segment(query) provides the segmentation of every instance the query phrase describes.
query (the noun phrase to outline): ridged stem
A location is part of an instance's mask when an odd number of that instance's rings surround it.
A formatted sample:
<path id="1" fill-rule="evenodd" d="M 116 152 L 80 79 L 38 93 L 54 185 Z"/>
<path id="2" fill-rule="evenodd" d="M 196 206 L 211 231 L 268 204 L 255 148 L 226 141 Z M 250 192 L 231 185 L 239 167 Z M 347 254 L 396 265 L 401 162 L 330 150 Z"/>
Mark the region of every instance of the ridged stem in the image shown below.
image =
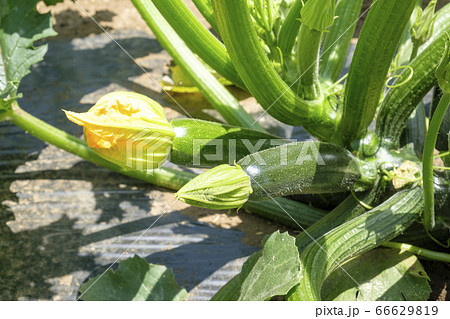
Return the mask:
<path id="1" fill-rule="evenodd" d="M 329 140 L 334 132 L 336 117 L 336 112 L 326 100 L 308 101 L 300 98 L 295 93 L 280 77 L 268 58 L 261 45 L 255 30 L 246 1 L 238 0 L 214 0 L 213 5 L 222 37 L 232 60 L 247 88 L 261 105 L 270 115 L 287 124 L 294 125 L 302 125 L 313 135 L 323 140 Z"/>
<path id="2" fill-rule="evenodd" d="M 211 26 L 216 32 L 219 32 L 216 19 L 215 19 L 213 10 L 211 0 L 192 0 L 192 1 L 195 5 L 199 11 Z"/>
<path id="3" fill-rule="evenodd" d="M 339 133 L 336 137 L 342 139 L 343 145 L 348 145 L 354 140 L 364 136 L 375 115 L 391 64 L 404 29 L 407 24 L 415 6 L 415 1 L 407 0 L 377 0 L 372 7 L 365 22 L 355 50 L 345 87 L 342 118 L 339 127 Z"/>
<path id="4" fill-rule="evenodd" d="M 387 242 L 380 245 L 382 246 L 390 248 L 398 249 L 402 251 L 407 251 L 418 256 L 420 258 L 437 261 L 443 262 L 450 263 L 450 254 L 439 252 L 434 251 L 404 243 L 392 242 Z"/>
<path id="5" fill-rule="evenodd" d="M 333 83 L 337 81 L 339 77 L 346 60 L 351 41 L 355 30 L 361 9 L 364 0 L 339 0 L 336 5 L 336 18 L 328 33 L 325 34 L 325 38 L 322 49 L 322 53 L 320 67 L 320 73 L 321 77 Z"/>
<path id="6" fill-rule="evenodd" d="M 296 0 L 292 6 L 289 11 L 287 16 L 281 28 L 278 38 L 278 45 L 280 49 L 285 60 L 291 55 L 296 39 L 298 35 L 301 24 L 300 18 L 300 14 L 303 4 L 308 0 Z"/>
<path id="7" fill-rule="evenodd" d="M 188 8 L 182 0 L 151 0 L 160 13 L 176 32 L 193 53 L 197 54 L 199 57 L 221 75 L 233 83 L 243 88 L 244 85 L 232 63 L 229 57 L 225 47 L 213 34 L 207 30 Z"/>
<path id="8" fill-rule="evenodd" d="M 435 86 L 437 82 L 435 73 L 443 54 L 448 37 L 444 32 L 439 37 L 435 38 L 432 42 L 427 44 L 425 49 L 421 51 L 409 64 L 414 72 L 410 78 L 411 69 L 405 69 L 395 83 L 403 83 L 390 89 L 383 101 L 380 107 L 376 121 L 376 134 L 384 144 L 393 149 L 398 148 L 401 135 L 410 116 L 424 96 Z M 447 29 L 450 30 L 450 24 Z"/>
<path id="9" fill-rule="evenodd" d="M 297 57 L 300 75 L 300 81 L 297 93 L 299 96 L 307 100 L 318 100 L 321 96 L 319 77 L 320 46 L 323 32 L 311 28 L 304 24 L 300 28 L 297 52 Z"/>
<path id="10" fill-rule="evenodd" d="M 431 119 L 428 132 L 425 141 L 423 154 L 422 158 L 423 166 L 422 172 L 423 176 L 424 200 L 424 204 L 423 223 L 426 230 L 431 231 L 435 226 L 434 196 L 433 173 L 434 152 L 439 130 L 448 107 L 450 103 L 450 94 L 444 93 Z"/>
<path id="11" fill-rule="evenodd" d="M 165 48 L 175 61 L 186 74 L 196 85 L 213 106 L 224 118 L 229 124 L 258 130 L 265 131 L 242 107 L 234 97 L 209 71 L 188 48 L 184 42 L 173 29 L 159 12 L 151 0 L 132 0 L 135 6 L 147 24 L 154 33 L 161 45 Z"/>
<path id="12" fill-rule="evenodd" d="M 416 188 L 397 193 L 385 202 L 370 211 L 347 222 L 327 233 L 307 247 L 300 255 L 302 262 L 302 278 L 298 286 L 288 296 L 288 300 L 321 300 L 320 292 L 324 281 L 328 275 L 342 263 L 352 257 L 362 254 L 399 235 L 418 218 L 422 209 L 423 196 L 421 188 Z"/>

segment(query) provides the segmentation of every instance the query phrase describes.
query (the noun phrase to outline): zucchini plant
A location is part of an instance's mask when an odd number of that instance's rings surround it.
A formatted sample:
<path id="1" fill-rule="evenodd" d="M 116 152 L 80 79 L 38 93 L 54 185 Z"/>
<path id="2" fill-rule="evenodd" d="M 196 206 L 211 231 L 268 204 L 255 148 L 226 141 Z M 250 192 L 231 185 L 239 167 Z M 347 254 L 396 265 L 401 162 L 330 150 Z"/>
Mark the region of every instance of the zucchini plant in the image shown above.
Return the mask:
<path id="1" fill-rule="evenodd" d="M 0 53 L 0 121 L 10 121 L 40 139 L 97 164 L 126 175 L 177 191 L 176 196 L 185 203 L 213 209 L 244 209 L 302 231 L 297 237 L 277 232 L 263 239 L 262 250 L 254 254 L 244 263 L 242 271 L 216 293 L 212 300 L 269 300 L 276 295 L 288 300 L 321 300 L 326 279 L 354 257 L 382 246 L 392 249 L 386 254 L 396 255 L 396 249 L 408 250 L 413 258 L 426 258 L 448 263 L 450 255 L 444 250 L 450 243 L 450 188 L 448 140 L 450 89 L 450 3 L 435 13 L 436 0 L 431 1 L 423 11 L 420 0 L 373 0 L 356 46 L 348 74 L 341 75 L 363 0 L 193 0 L 195 5 L 214 29 L 214 33 L 201 24 L 181 0 L 132 0 L 138 11 L 175 62 L 228 124 L 190 119 L 167 120 L 163 107 L 146 96 L 128 92 L 113 92 L 103 97 L 86 113 L 66 112 L 68 119 L 84 127 L 84 142 L 36 118 L 19 107 L 19 83 L 33 64 L 43 59 L 46 46 L 33 47 L 33 41 L 54 35 L 50 18 L 35 11 L 36 1 L 0 0 Z M 316 140 L 295 142 L 268 133 L 239 103 L 210 70 L 254 96 L 263 110 L 262 116 L 270 116 L 283 123 L 302 127 Z M 125 282 L 120 271 L 90 281 L 81 288 L 83 299 L 104 299 L 101 289 L 91 289 L 95 284 L 117 293 L 118 298 L 135 299 L 119 293 Z M 335 199 L 346 198 L 329 212 L 316 208 L 316 198 L 303 195 L 321 195 Z M 122 264 L 122 269 L 136 267 L 157 277 L 161 269 L 135 258 Z M 169 278 L 164 299 L 181 300 L 188 295 Z M 167 159 L 178 165 L 211 169 L 199 175 L 161 166 Z M 435 93 L 428 128 L 422 100 L 433 89 Z M 21 34 L 15 21 L 26 21 Z M 421 278 L 420 285 L 426 292 L 429 284 Z M 382 281 L 381 292 L 393 288 Z M 435 164 L 435 158 L 441 158 L 444 165 Z M 414 246 L 418 242 L 434 250 Z M 299 200 L 285 197 L 299 194 Z"/>

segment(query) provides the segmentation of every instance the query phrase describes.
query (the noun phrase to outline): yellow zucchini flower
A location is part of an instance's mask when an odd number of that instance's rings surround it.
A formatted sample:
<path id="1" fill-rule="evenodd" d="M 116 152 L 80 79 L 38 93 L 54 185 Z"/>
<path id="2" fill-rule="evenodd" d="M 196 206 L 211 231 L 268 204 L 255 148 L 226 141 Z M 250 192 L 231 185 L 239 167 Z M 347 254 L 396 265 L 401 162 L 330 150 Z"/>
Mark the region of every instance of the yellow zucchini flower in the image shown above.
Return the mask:
<path id="1" fill-rule="evenodd" d="M 64 111 L 69 120 L 84 127 L 84 135 L 87 145 L 96 153 L 107 160 L 123 167 L 129 167 L 141 171 L 146 171 L 158 168 L 163 164 L 169 155 L 175 134 L 172 125 L 167 121 L 164 110 L 160 104 L 143 95 L 130 92 L 114 92 L 103 96 L 87 113 L 79 113 Z"/>

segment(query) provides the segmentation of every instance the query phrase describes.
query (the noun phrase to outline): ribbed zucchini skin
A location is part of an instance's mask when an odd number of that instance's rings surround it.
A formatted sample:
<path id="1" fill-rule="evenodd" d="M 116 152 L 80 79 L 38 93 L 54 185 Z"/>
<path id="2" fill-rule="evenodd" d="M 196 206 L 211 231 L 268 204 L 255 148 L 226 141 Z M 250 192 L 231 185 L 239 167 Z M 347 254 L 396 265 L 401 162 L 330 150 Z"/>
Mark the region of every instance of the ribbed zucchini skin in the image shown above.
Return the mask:
<path id="1" fill-rule="evenodd" d="M 288 141 L 284 140 L 277 136 L 254 130 L 207 121 L 188 119 L 173 119 L 172 124 L 176 133 L 173 143 L 170 158 L 171 162 L 180 165 L 195 167 L 213 167 L 222 164 L 234 165 L 236 161 L 253 152 L 267 149 Z"/>
<path id="2" fill-rule="evenodd" d="M 250 197 L 251 200 L 260 200 L 278 196 L 285 196 L 295 194 L 309 194 L 334 193 L 348 191 L 353 183 L 361 176 L 359 161 L 347 150 L 332 144 L 316 142 L 301 142 L 297 143 L 291 143 L 255 153 L 242 158 L 238 163 L 251 179 L 253 191 Z"/>

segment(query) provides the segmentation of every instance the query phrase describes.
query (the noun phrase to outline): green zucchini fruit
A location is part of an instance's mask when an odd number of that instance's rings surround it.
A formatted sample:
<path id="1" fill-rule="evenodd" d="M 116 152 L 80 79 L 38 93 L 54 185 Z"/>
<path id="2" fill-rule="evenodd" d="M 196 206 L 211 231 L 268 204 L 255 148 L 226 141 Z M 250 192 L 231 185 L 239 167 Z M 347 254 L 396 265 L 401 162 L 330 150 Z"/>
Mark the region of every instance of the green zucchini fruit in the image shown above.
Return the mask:
<path id="1" fill-rule="evenodd" d="M 170 156 L 171 162 L 180 165 L 196 167 L 213 167 L 217 165 L 224 164 L 232 165 L 237 161 L 245 156 L 257 151 L 267 149 L 282 144 L 288 143 L 288 141 L 274 135 L 254 130 L 218 123 L 200 120 L 186 119 L 174 119 L 172 123 L 175 133 Z"/>
<path id="2" fill-rule="evenodd" d="M 315 194 L 344 192 L 351 189 L 362 190 L 372 187 L 376 179 L 376 174 L 369 163 L 363 162 L 362 168 L 359 160 L 348 151 L 336 145 L 310 141 L 285 144 L 248 155 L 242 158 L 235 166 L 223 165 L 218 166 L 198 176 L 178 191 L 176 195 L 180 200 L 192 205 L 213 209 L 227 209 L 240 207 L 248 200 L 265 200 L 280 196 L 299 194 Z M 240 184 L 231 184 L 230 180 L 239 180 Z"/>
<path id="3" fill-rule="evenodd" d="M 332 144 L 316 142 L 301 142 L 288 144 L 251 154 L 241 159 L 238 163 L 250 178 L 253 191 L 249 198 L 256 201 L 273 197 L 297 194 L 309 194 L 336 193 L 348 191 L 351 187 L 362 175 L 359 160 L 346 150 L 338 146 Z"/>
<path id="4" fill-rule="evenodd" d="M 320 292 L 324 281 L 328 275 L 342 263 L 350 258 L 368 251 L 376 247 L 382 243 L 390 240 L 400 234 L 412 224 L 421 215 L 423 204 L 423 192 L 421 188 L 416 188 L 403 191 L 396 194 L 380 205 L 364 214 L 357 217 L 339 226 L 312 243 L 301 253 L 300 257 L 302 264 L 302 278 L 299 284 L 291 290 L 287 297 L 288 300 L 320 300 Z"/>

